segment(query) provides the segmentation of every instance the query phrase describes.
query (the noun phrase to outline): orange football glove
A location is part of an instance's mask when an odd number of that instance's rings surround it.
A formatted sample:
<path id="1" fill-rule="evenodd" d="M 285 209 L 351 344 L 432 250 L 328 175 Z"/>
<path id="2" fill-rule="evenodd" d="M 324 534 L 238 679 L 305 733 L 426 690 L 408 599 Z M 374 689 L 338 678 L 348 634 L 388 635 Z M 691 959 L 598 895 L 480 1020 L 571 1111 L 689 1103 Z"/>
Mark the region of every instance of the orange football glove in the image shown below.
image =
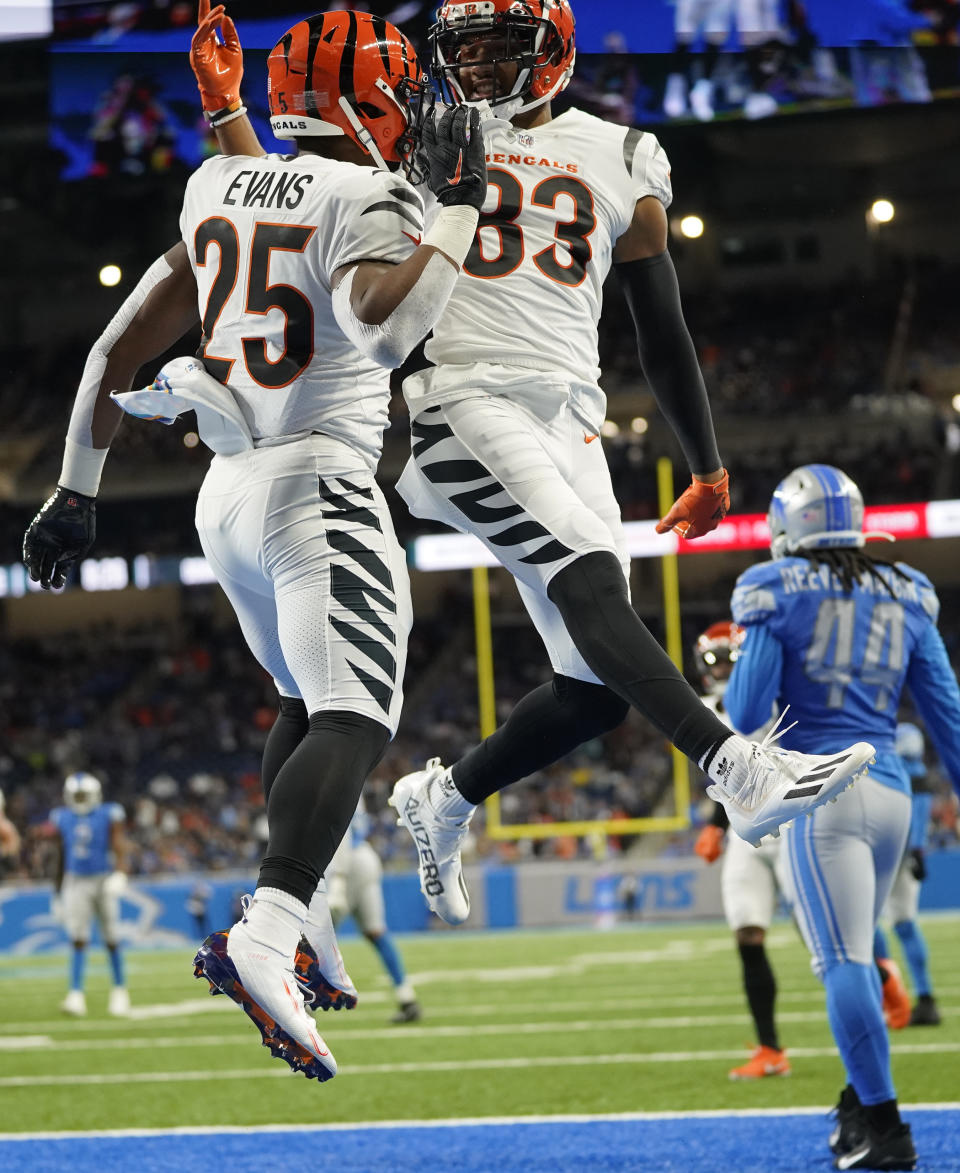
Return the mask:
<path id="1" fill-rule="evenodd" d="M 713 531 L 730 510 L 729 475 L 724 468 L 722 478 L 714 484 L 706 484 L 694 479 L 691 484 L 676 501 L 664 518 L 657 523 L 656 532 L 665 533 L 673 529 L 683 538 L 694 539 Z"/>
<path id="2" fill-rule="evenodd" d="M 240 89 L 243 73 L 242 51 L 234 23 L 226 14 L 223 4 L 210 10 L 210 0 L 199 0 L 198 27 L 192 39 L 189 60 L 198 82 L 204 110 L 214 112 L 240 102 Z M 217 36 L 218 28 L 224 37 L 222 45 Z"/>
<path id="3" fill-rule="evenodd" d="M 694 846 L 694 852 L 709 864 L 714 863 L 722 853 L 725 831 L 719 826 L 708 824 L 701 829 Z"/>

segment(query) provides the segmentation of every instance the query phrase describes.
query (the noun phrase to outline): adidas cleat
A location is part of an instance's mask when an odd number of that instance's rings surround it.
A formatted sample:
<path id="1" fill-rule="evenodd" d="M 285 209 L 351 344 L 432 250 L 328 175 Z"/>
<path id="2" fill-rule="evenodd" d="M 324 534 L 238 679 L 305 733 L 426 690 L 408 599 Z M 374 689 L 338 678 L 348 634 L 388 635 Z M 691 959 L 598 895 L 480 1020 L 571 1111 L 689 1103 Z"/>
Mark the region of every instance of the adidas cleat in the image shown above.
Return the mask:
<path id="1" fill-rule="evenodd" d="M 736 737 L 724 742 L 717 754 L 727 754 L 730 763 L 719 760 L 724 779 L 707 786 L 707 794 L 724 806 L 733 830 L 742 838 L 756 847 L 765 835 L 775 834 L 780 827 L 838 797 L 875 759 L 875 748 L 867 742 L 859 742 L 838 753 L 822 755 L 808 754 L 780 748 L 771 744 L 791 727 L 776 733 L 778 722 L 762 741 L 751 743 Z"/>
<path id="2" fill-rule="evenodd" d="M 213 994 L 223 993 L 239 1005 L 260 1031 L 263 1043 L 274 1057 L 284 1060 L 294 1071 L 322 1082 L 331 1079 L 337 1072 L 335 1060 L 307 1014 L 298 981 L 286 979 L 293 972 L 280 954 L 248 939 L 241 923 L 228 930 L 221 930 L 207 937 L 194 958 L 194 976 L 206 978 Z"/>
<path id="3" fill-rule="evenodd" d="M 444 770 L 438 757 L 429 760 L 424 770 L 411 773 L 398 780 L 388 802 L 398 813 L 398 825 L 405 826 L 413 838 L 418 852 L 418 867 L 421 891 L 431 911 L 447 923 L 459 924 L 467 919 L 470 909 L 470 899 L 462 873 L 461 850 L 469 828 L 469 815 L 460 822 L 438 815 L 431 805 L 428 795 L 431 782 L 442 778 Z"/>
<path id="4" fill-rule="evenodd" d="M 317 955 L 305 937 L 301 937 L 294 964 L 294 976 L 300 988 L 305 1004 L 310 1011 L 344 1009 L 351 1010 L 356 1007 L 358 1000 L 355 988 L 341 989 L 327 980 L 322 971 Z"/>

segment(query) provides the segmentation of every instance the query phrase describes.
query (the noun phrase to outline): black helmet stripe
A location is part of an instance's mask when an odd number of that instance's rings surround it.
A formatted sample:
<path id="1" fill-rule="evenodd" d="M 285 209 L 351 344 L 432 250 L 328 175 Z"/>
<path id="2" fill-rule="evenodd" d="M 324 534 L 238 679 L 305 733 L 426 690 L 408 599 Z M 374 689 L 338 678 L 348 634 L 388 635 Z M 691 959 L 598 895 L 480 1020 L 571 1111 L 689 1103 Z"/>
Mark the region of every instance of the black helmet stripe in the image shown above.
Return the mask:
<path id="1" fill-rule="evenodd" d="M 309 36 L 306 66 L 305 111 L 308 116 L 319 117 L 319 112 L 314 95 L 313 70 L 316 53 L 322 34 L 325 21 L 325 14 L 321 13 L 308 19 Z"/>
<path id="2" fill-rule="evenodd" d="M 353 10 L 347 10 L 348 25 L 341 57 L 339 80 L 339 89 L 342 96 L 350 100 L 355 96 L 355 61 L 358 29 L 356 14 Z"/>
<path id="3" fill-rule="evenodd" d="M 391 69 L 390 53 L 387 35 L 387 24 L 384 18 L 377 16 L 371 16 L 370 23 L 385 70 L 389 76 Z"/>

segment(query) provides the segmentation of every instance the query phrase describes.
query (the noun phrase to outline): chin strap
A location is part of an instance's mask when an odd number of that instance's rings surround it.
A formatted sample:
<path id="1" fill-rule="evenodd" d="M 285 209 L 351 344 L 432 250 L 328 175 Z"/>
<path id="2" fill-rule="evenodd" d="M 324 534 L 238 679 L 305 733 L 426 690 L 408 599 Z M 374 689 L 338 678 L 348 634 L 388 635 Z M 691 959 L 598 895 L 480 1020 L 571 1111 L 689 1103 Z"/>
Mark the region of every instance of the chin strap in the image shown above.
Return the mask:
<path id="1" fill-rule="evenodd" d="M 379 150 L 371 133 L 360 121 L 346 96 L 341 96 L 338 103 L 348 121 L 355 132 L 363 147 L 367 150 L 380 170 L 389 171 L 390 169 Z"/>

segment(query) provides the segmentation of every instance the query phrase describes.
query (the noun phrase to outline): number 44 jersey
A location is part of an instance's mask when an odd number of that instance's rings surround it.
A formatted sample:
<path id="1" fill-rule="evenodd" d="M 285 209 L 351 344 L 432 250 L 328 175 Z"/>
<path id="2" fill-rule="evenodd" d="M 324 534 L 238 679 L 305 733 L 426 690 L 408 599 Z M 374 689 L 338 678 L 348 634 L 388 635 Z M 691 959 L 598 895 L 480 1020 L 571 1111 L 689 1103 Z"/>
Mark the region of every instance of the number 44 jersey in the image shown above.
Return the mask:
<path id="1" fill-rule="evenodd" d="M 936 624 L 940 607 L 933 587 L 924 574 L 901 562 L 895 568 L 878 564 L 877 577 L 866 575 L 847 593 L 832 569 L 803 557 L 787 557 L 749 567 L 738 579 L 732 599 L 733 620 L 748 630 L 723 700 L 742 728 L 772 700 L 791 705 L 787 720 L 798 723 L 781 738 L 783 747 L 813 753 L 830 753 L 854 740 L 868 740 L 877 747 L 877 762 L 869 771 L 878 781 L 909 792 L 909 780 L 894 747 L 898 707 L 904 686 L 912 695 L 934 741 L 949 760 L 957 760 L 958 731 L 952 727 L 952 704 L 944 705 L 944 698 L 957 696 L 957 683 Z"/>
<path id="2" fill-rule="evenodd" d="M 202 360 L 210 374 L 233 389 L 257 446 L 279 443 L 319 431 L 351 444 L 374 466 L 379 458 L 389 399 L 388 372 L 359 352 L 338 327 L 332 308 L 331 278 L 339 267 L 361 260 L 401 263 L 419 243 L 423 227 L 422 199 L 401 176 L 307 154 L 298 156 L 214 157 L 193 173 L 186 187 L 180 227 L 196 277 L 203 329 Z"/>
<path id="3" fill-rule="evenodd" d="M 653 134 L 610 123 L 574 108 L 547 123 L 525 131 L 498 121 L 483 125 L 489 184 L 475 239 L 451 298 L 426 347 L 426 356 L 434 364 L 504 364 L 553 374 L 574 390 L 596 427 L 602 422 L 605 403 L 598 386 L 599 370 L 597 326 L 601 310 L 603 283 L 610 270 L 614 246 L 630 225 L 638 199 L 651 195 L 668 207 L 672 198 L 668 157 Z M 457 397 L 441 370 L 434 379 L 409 381 L 405 389 L 413 416 L 425 407 Z"/>

